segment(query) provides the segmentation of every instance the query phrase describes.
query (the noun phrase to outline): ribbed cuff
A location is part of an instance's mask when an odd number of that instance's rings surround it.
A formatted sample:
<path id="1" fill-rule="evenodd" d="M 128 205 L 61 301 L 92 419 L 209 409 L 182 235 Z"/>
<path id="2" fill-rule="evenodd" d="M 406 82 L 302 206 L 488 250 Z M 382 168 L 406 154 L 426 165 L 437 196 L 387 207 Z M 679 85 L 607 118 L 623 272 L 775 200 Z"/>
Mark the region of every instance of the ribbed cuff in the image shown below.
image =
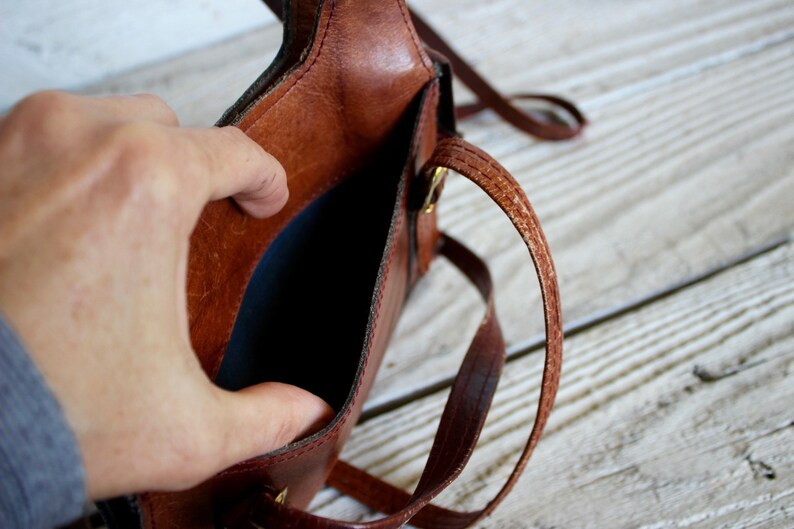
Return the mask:
<path id="1" fill-rule="evenodd" d="M 0 314 L 0 527 L 11 529 L 49 529 L 70 522 L 81 515 L 86 499 L 83 464 L 77 443 L 57 401 L 37 368 L 14 332 Z"/>

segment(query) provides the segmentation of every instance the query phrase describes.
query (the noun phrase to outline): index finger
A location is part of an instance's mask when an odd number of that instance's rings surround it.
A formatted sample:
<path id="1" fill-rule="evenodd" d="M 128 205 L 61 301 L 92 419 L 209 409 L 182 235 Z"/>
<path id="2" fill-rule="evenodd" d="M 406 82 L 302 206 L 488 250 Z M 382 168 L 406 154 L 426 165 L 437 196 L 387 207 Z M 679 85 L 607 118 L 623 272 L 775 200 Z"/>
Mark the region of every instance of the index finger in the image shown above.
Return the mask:
<path id="1" fill-rule="evenodd" d="M 182 129 L 183 133 L 194 147 L 202 153 L 201 160 L 205 162 L 209 185 L 205 196 L 197 197 L 205 202 L 233 196 L 243 210 L 255 217 L 262 218 L 276 214 L 286 203 L 289 195 L 285 170 L 278 161 L 236 127 L 228 127 L 205 129 Z"/>

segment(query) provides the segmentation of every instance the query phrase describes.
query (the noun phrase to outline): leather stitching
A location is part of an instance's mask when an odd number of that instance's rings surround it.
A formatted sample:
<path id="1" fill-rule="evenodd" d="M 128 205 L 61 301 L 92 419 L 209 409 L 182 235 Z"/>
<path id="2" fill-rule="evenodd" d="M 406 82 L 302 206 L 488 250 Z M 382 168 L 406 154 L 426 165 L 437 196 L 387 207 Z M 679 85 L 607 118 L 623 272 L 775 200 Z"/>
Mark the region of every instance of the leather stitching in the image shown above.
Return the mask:
<path id="1" fill-rule="evenodd" d="M 518 185 L 506 171 L 458 140 L 453 144 L 439 145 L 430 162 L 443 161 L 437 165 L 446 165 L 459 171 L 480 186 L 506 212 L 528 246 L 540 276 L 547 333 L 547 351 L 537 415 L 526 447 L 507 482 L 496 498 L 481 511 L 469 513 L 457 513 L 453 511 L 437 513 L 434 522 L 447 527 L 461 527 L 460 521 L 468 523 L 472 521 L 467 515 L 478 518 L 491 511 L 512 486 L 525 465 L 539 438 L 548 416 L 553 399 L 549 398 L 548 391 L 556 386 L 560 350 L 559 345 L 560 333 L 558 315 L 557 293 L 553 266 L 549 258 L 546 243 L 533 210 L 525 196 L 517 189 Z M 388 504 L 388 489 L 368 488 L 368 498 L 386 498 Z M 425 499 L 434 491 L 430 491 L 412 505 L 408 512 L 416 512 L 430 503 Z M 422 474 L 433 474 L 438 466 L 437 458 L 433 466 Z M 368 481 L 351 476 L 353 482 L 366 486 Z M 451 413 L 452 418 L 459 412 L 457 402 Z M 460 446 L 455 453 L 456 457 L 464 450 L 471 450 Z M 475 421 L 471 421 L 466 426 L 466 436 Z M 475 162 L 483 162 L 486 168 L 475 166 Z M 396 518 L 393 514 L 380 522 Z M 490 170 L 496 171 L 496 175 L 489 174 Z M 453 471 L 458 473 L 460 464 Z M 445 436 L 449 436 L 449 430 L 445 430 Z M 444 485 L 452 479 L 447 478 Z M 452 151 L 445 154 L 445 149 Z M 469 370 L 467 378 L 472 374 Z"/>
<path id="2" fill-rule="evenodd" d="M 556 276 L 545 239 L 531 205 L 512 176 L 494 162 L 458 138 L 441 141 L 430 163 L 455 169 L 481 187 L 508 215 L 527 245 L 538 272 L 542 295 L 547 338 L 545 362 L 537 413 L 527 444 L 514 469 L 501 491 L 477 516 L 482 516 L 493 510 L 512 487 L 525 466 L 539 439 L 554 401 L 554 392 L 558 384 L 561 348 L 561 324 L 559 316 L 558 290 L 556 286 Z M 451 519 L 448 527 L 458 527 Z M 481 162 L 485 167 L 474 166 L 474 162 Z M 488 169 L 496 171 L 496 176 L 489 174 Z"/>
<path id="3" fill-rule="evenodd" d="M 394 503 L 394 487 L 370 475 L 364 471 L 356 469 L 359 473 L 355 474 L 347 473 L 348 483 L 354 486 L 358 484 L 361 489 L 366 491 L 362 496 L 375 502 L 379 505 Z M 403 512 L 413 517 L 422 509 L 429 504 L 431 499 L 461 471 L 464 466 L 459 463 L 455 468 L 451 469 L 452 475 L 439 484 L 420 496 L 423 499 L 416 499 L 410 509 L 404 508 L 391 514 L 380 522 L 394 518 L 400 519 L 404 516 L 397 516 L 398 512 Z M 494 312 L 492 293 L 487 298 L 487 310 L 480 327 L 493 320 Z M 458 519 L 462 517 L 468 519 L 477 515 L 481 511 L 469 513 L 445 510 L 445 516 L 452 516 Z M 461 382 L 465 388 L 476 370 L 474 365 L 470 365 L 465 373 L 466 378 Z M 443 423 L 455 422 L 455 418 L 458 414 L 460 399 L 455 399 L 455 406 L 450 413 L 451 418 Z M 436 458 L 432 467 L 423 471 L 423 475 L 433 475 L 440 459 Z M 455 460 L 462 451 L 469 453 L 467 458 L 471 456 L 471 447 L 459 446 L 455 453 Z M 500 366 L 500 363 L 492 362 L 489 365 L 489 371 L 485 378 L 491 380 L 493 370 Z M 472 427 L 476 427 L 478 421 L 469 421 L 463 433 L 463 437 L 467 436 Z M 482 387 L 479 395 L 478 402 L 482 402 L 486 387 Z M 449 435 L 450 430 L 448 427 L 445 431 L 445 442 Z M 407 494 L 400 490 L 400 494 Z M 454 399 L 454 394 L 449 397 Z"/>
<path id="4" fill-rule="evenodd" d="M 355 405 L 361 390 L 361 382 L 365 377 L 367 367 L 377 327 L 380 321 L 380 313 L 386 282 L 390 274 L 392 262 L 396 251 L 397 238 L 401 228 L 404 215 L 407 193 L 407 186 L 405 186 L 401 198 L 398 217 L 395 227 L 391 246 L 378 296 L 378 301 L 376 307 L 373 326 L 370 336 L 368 347 L 359 381 L 350 404 L 340 420 L 334 428 L 330 430 L 327 435 L 309 444 L 302 450 L 298 450 L 293 454 L 286 454 L 282 457 L 273 460 L 273 463 L 278 463 L 289 460 L 318 447 L 329 441 L 332 432 L 336 433 L 343 426 Z"/>
<path id="5" fill-rule="evenodd" d="M 337 433 L 345 423 L 356 403 L 360 393 L 361 387 L 360 382 L 357 386 L 350 405 L 334 427 L 323 436 L 295 451 L 286 453 L 281 456 L 273 458 L 267 458 L 268 465 L 279 464 L 309 452 L 325 444 L 331 440 L 332 435 Z M 263 461 L 260 459 L 241 464 L 242 468 L 222 472 L 221 475 L 232 475 L 258 469 L 263 466 Z M 398 235 L 402 225 L 407 198 L 408 185 L 406 181 L 401 199 L 400 208 L 401 212 L 395 225 L 394 237 Z M 389 276 L 394 255 L 394 244 L 390 253 L 384 270 L 383 285 Z M 378 325 L 381 305 L 384 293 L 382 288 L 378 296 L 375 313 L 375 326 Z M 364 380 L 372 345 L 371 339 L 364 360 L 363 370 L 359 380 Z M 423 128 L 427 120 L 427 113 L 424 108 L 418 128 Z M 308 204 L 325 191 L 315 193 L 304 202 Z M 376 327 L 372 327 L 371 337 L 375 335 Z M 233 331 L 233 324 L 229 332 Z M 243 290 L 240 300 L 244 294 Z M 329 188 L 335 184 L 330 184 Z"/>
<path id="6" fill-rule="evenodd" d="M 455 423 L 455 417 L 458 413 L 459 406 L 463 399 L 456 399 L 454 408 L 450 411 L 450 418 L 448 422 Z M 468 386 L 469 382 L 471 379 L 473 372 L 472 365 L 466 372 L 465 386 Z M 436 458 L 432 467 L 426 472 L 430 475 L 433 474 L 438 466 L 440 458 Z M 471 426 L 477 421 L 468 421 L 462 436 L 467 436 Z M 482 387 L 478 398 L 478 402 L 483 401 L 482 396 L 486 386 Z M 445 432 L 444 444 L 449 437 L 451 429 L 447 428 Z M 489 299 L 487 316 L 489 316 L 492 309 L 492 304 Z M 459 446 L 455 453 L 456 458 L 461 451 L 461 447 Z M 490 366 L 489 377 L 493 370 L 493 365 Z M 458 465 L 457 473 L 463 468 Z M 434 491 L 438 489 L 438 487 L 434 487 Z"/>
<path id="7" fill-rule="evenodd" d="M 397 0 L 398 7 L 400 8 L 406 28 L 411 36 L 412 41 L 419 57 L 428 73 L 431 78 L 435 76 L 435 73 L 431 66 L 432 65 L 432 61 L 424 50 L 412 25 L 409 21 L 410 16 L 407 12 L 407 7 L 404 0 Z"/>
<path id="8" fill-rule="evenodd" d="M 546 249 L 542 244 L 538 245 L 533 235 L 538 229 L 538 224 L 534 213 L 522 199 L 521 195 L 513 188 L 504 186 L 518 186 L 517 182 L 506 179 L 500 173 L 495 179 L 463 158 L 448 154 L 451 168 L 455 169 L 454 165 L 459 163 L 468 168 L 475 174 L 469 177 L 477 183 L 479 176 L 485 177 L 485 183 L 490 183 L 496 186 L 501 193 L 487 192 L 511 217 L 511 221 L 515 216 L 515 221 L 520 223 L 522 228 L 518 230 L 525 241 L 529 240 L 533 246 L 539 246 L 534 250 L 542 252 L 545 262 L 549 259 Z M 524 216 L 518 214 L 518 208 L 509 205 L 501 198 L 509 194 L 518 198 L 523 210 Z M 490 167 L 501 173 L 500 169 L 487 161 L 473 151 L 461 149 L 486 163 Z M 524 217 L 529 217 L 529 225 Z M 439 158 L 444 157 L 440 154 Z"/>
<path id="9" fill-rule="evenodd" d="M 333 0 L 329 15 L 323 30 L 322 37 L 316 53 L 311 63 L 298 77 L 290 87 L 283 92 L 273 104 L 262 112 L 244 131 L 247 132 L 272 110 L 282 102 L 288 93 L 298 86 L 304 78 L 314 67 L 322 53 L 326 38 L 328 34 L 328 30 L 336 8 L 338 4 L 337 0 Z"/>

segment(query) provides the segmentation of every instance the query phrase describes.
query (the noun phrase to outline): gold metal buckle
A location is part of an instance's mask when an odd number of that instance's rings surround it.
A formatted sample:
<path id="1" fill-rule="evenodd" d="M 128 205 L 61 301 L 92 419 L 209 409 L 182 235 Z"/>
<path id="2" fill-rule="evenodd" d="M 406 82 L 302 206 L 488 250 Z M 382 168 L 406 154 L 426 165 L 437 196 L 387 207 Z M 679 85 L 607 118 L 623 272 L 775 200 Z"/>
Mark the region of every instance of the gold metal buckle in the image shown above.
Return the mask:
<path id="1" fill-rule="evenodd" d="M 443 182 L 447 175 L 449 170 L 445 167 L 436 167 L 433 171 L 428 191 L 422 205 L 422 210 L 426 213 L 431 213 L 433 210 L 438 197 L 436 192 L 439 185 Z"/>
<path id="2" fill-rule="evenodd" d="M 263 493 L 265 495 L 272 497 L 274 502 L 278 504 L 284 504 L 286 500 L 288 492 L 288 487 L 284 487 L 280 492 L 278 492 L 270 487 L 266 487 Z M 252 519 L 253 515 L 253 511 L 249 513 L 248 522 L 249 524 L 256 529 L 268 529 L 258 524 Z M 223 529 L 227 529 L 226 527 Z"/>
<path id="3" fill-rule="evenodd" d="M 288 492 L 288 487 L 284 487 L 274 498 L 275 503 L 282 504 L 284 504 L 286 500 Z"/>

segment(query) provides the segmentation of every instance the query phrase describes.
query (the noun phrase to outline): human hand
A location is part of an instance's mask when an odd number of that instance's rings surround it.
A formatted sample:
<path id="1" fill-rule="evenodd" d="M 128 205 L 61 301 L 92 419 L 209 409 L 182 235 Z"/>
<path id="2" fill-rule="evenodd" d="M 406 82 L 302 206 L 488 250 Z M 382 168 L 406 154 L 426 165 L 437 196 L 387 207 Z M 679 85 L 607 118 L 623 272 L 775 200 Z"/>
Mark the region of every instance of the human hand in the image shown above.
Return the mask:
<path id="1" fill-rule="evenodd" d="M 171 109 L 155 96 L 90 98 L 52 92 L 33 95 L 0 119 L 0 309 L 14 326 L 59 401 L 74 432 L 84 461 L 88 496 L 93 499 L 146 490 L 184 489 L 235 463 L 269 451 L 313 431 L 330 419 L 332 411 L 322 400 L 298 388 L 276 383 L 261 384 L 238 392 L 227 392 L 213 385 L 202 370 L 190 344 L 186 304 L 186 269 L 189 237 L 206 202 L 234 195 L 241 208 L 255 217 L 267 217 L 282 208 L 287 198 L 286 177 L 280 164 L 236 128 L 182 129 Z"/>

